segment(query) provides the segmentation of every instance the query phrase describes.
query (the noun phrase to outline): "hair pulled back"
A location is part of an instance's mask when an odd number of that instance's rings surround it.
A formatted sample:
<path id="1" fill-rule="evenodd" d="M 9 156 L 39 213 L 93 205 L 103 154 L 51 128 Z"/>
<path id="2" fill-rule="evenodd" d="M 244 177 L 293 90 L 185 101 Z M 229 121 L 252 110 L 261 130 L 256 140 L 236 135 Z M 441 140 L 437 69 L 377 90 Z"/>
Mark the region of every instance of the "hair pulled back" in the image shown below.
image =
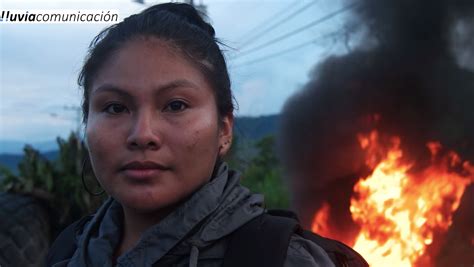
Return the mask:
<path id="1" fill-rule="evenodd" d="M 219 46 L 219 42 L 215 37 L 214 28 L 208 23 L 204 21 L 200 13 L 191 5 L 180 3 L 166 3 L 150 7 L 140 13 L 131 16 L 122 21 L 103 30 L 93 39 L 89 47 L 89 52 L 78 78 L 78 83 L 83 89 L 83 100 L 82 104 L 83 116 L 83 122 L 87 123 L 89 111 L 89 97 L 92 84 L 98 73 L 108 59 L 128 41 L 138 37 L 156 37 L 171 44 L 200 69 L 210 84 L 214 92 L 218 113 L 220 119 L 226 115 L 233 113 L 234 107 L 232 101 L 232 95 L 230 87 L 230 80 L 225 60 Z"/>

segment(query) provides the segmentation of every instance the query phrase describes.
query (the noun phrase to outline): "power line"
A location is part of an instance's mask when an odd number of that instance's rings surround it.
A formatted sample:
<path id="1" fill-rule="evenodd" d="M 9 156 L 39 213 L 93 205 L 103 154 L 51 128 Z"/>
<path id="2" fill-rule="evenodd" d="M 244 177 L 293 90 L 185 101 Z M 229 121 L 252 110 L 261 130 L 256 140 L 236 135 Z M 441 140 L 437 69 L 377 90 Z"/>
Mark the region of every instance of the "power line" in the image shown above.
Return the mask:
<path id="1" fill-rule="evenodd" d="M 259 39 L 266 34 L 282 24 L 287 21 L 291 19 L 300 13 L 304 11 L 309 7 L 317 2 L 318 1 L 314 0 L 309 3 L 294 12 L 280 20 L 275 23 L 254 34 L 251 36 L 255 36 L 254 38 L 244 43 L 241 47 L 242 48 L 254 42 Z"/>
<path id="2" fill-rule="evenodd" d="M 313 44 L 317 41 L 319 41 L 340 34 L 338 30 L 337 32 L 332 32 L 324 35 L 318 36 L 318 37 L 307 42 L 302 43 L 280 51 L 266 55 L 262 57 L 242 63 L 235 66 L 232 68 L 237 68 L 256 63 L 269 59 L 279 56 L 283 54 L 288 53 L 306 46 Z"/>
<path id="3" fill-rule="evenodd" d="M 246 40 L 255 35 L 255 31 L 271 21 L 287 12 L 289 8 L 293 7 L 301 1 L 297 0 L 296 1 L 289 3 L 291 4 L 287 6 L 283 9 L 271 16 L 267 18 L 267 19 L 251 29 L 244 34 L 240 39 L 242 39 Z"/>
<path id="4" fill-rule="evenodd" d="M 241 52 L 235 58 L 252 53 L 256 51 L 260 50 L 265 47 L 276 43 L 287 38 L 296 34 L 306 29 L 314 26 L 330 19 L 357 6 L 359 4 L 357 3 L 352 3 L 340 9 L 314 21 L 299 28 L 291 32 L 284 34 L 265 43 L 253 48 L 253 49 Z"/>

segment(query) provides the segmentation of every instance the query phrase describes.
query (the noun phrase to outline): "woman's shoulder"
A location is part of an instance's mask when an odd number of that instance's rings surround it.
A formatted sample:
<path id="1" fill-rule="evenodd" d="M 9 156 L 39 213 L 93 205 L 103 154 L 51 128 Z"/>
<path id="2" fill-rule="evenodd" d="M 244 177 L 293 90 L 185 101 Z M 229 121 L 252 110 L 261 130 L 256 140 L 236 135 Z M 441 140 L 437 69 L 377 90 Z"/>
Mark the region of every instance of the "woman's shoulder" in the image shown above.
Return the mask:
<path id="1" fill-rule="evenodd" d="M 278 266 L 293 267 L 334 266 L 331 259 L 324 249 L 314 237 L 319 237 L 302 229 L 297 220 L 292 216 L 295 214 L 289 211 L 271 210 L 252 220 L 232 234 L 226 253 L 225 261 L 235 263 L 228 266 Z"/>
<path id="2" fill-rule="evenodd" d="M 293 234 L 290 238 L 290 241 L 288 246 L 287 255 L 284 263 L 284 267 L 301 266 L 301 267 L 324 266 L 332 267 L 334 265 L 326 252 L 322 248 L 312 241 L 301 236 L 297 234 Z"/>
<path id="3" fill-rule="evenodd" d="M 234 252 L 229 254 L 235 256 L 230 260 L 242 261 L 242 258 L 246 258 L 249 264 L 235 266 L 263 266 L 258 262 L 273 263 L 267 266 L 283 266 L 287 267 L 298 266 L 306 267 L 319 266 L 341 266 L 368 267 L 368 265 L 361 255 L 348 246 L 338 241 L 326 238 L 302 228 L 296 216 L 293 212 L 284 210 L 270 210 L 265 213 L 255 218 L 233 234 L 229 251 Z"/>

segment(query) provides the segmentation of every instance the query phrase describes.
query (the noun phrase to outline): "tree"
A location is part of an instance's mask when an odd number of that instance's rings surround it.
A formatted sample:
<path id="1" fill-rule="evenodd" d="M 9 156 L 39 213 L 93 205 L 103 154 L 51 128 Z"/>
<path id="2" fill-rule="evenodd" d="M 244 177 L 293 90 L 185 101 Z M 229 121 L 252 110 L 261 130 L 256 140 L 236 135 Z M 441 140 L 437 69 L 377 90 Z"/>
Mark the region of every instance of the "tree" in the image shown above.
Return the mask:
<path id="1" fill-rule="evenodd" d="M 76 133 L 72 132 L 67 140 L 58 137 L 57 142 L 59 146 L 59 154 L 56 160 L 50 161 L 44 157 L 36 150 L 32 147 L 28 145 L 24 147 L 24 156 L 18 167 L 20 173 L 16 176 L 6 168 L 0 168 L 0 177 L 2 177 L 0 187 L 3 191 L 32 196 L 46 204 L 47 208 L 51 212 L 50 216 L 54 234 L 77 219 L 94 211 L 102 202 L 105 196 L 96 197 L 88 193 L 84 188 L 81 178 L 83 166 L 83 162 L 88 157 L 85 146 Z M 90 188 L 92 184 L 97 184 L 90 181 L 95 178 L 90 175 L 86 175 L 85 179 Z M 98 191 L 95 187 L 93 190 Z"/>
<path id="2" fill-rule="evenodd" d="M 264 194 L 267 208 L 288 208 L 289 204 L 289 193 L 284 183 L 283 183 L 281 175 L 282 171 L 279 161 L 275 154 L 275 140 L 274 136 L 267 136 L 258 141 L 254 147 L 258 150 L 257 155 L 253 158 L 243 174 L 242 184 L 255 192 L 258 192 Z"/>

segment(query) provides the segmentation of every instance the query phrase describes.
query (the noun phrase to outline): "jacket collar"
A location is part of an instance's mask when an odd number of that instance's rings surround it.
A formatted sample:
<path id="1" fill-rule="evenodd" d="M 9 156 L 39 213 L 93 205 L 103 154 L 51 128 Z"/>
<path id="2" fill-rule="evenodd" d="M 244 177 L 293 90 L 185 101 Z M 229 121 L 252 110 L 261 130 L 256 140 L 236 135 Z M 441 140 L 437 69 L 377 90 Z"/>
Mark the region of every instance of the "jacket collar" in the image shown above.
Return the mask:
<path id="1" fill-rule="evenodd" d="M 117 259 L 117 266 L 151 266 L 174 248 L 177 254 L 189 253 L 192 247 L 203 247 L 232 232 L 246 222 L 259 215 L 263 212 L 263 197 L 259 195 L 251 195 L 249 190 L 239 185 L 239 174 L 228 170 L 227 164 L 221 163 L 216 176 L 208 183 L 203 186 L 197 191 L 185 202 L 160 222 L 144 232 L 137 245 Z M 120 239 L 123 217 L 123 212 L 119 203 L 110 197 L 98 211 L 79 237 L 78 247 L 68 266 L 112 266 L 112 258 L 114 250 Z"/>

